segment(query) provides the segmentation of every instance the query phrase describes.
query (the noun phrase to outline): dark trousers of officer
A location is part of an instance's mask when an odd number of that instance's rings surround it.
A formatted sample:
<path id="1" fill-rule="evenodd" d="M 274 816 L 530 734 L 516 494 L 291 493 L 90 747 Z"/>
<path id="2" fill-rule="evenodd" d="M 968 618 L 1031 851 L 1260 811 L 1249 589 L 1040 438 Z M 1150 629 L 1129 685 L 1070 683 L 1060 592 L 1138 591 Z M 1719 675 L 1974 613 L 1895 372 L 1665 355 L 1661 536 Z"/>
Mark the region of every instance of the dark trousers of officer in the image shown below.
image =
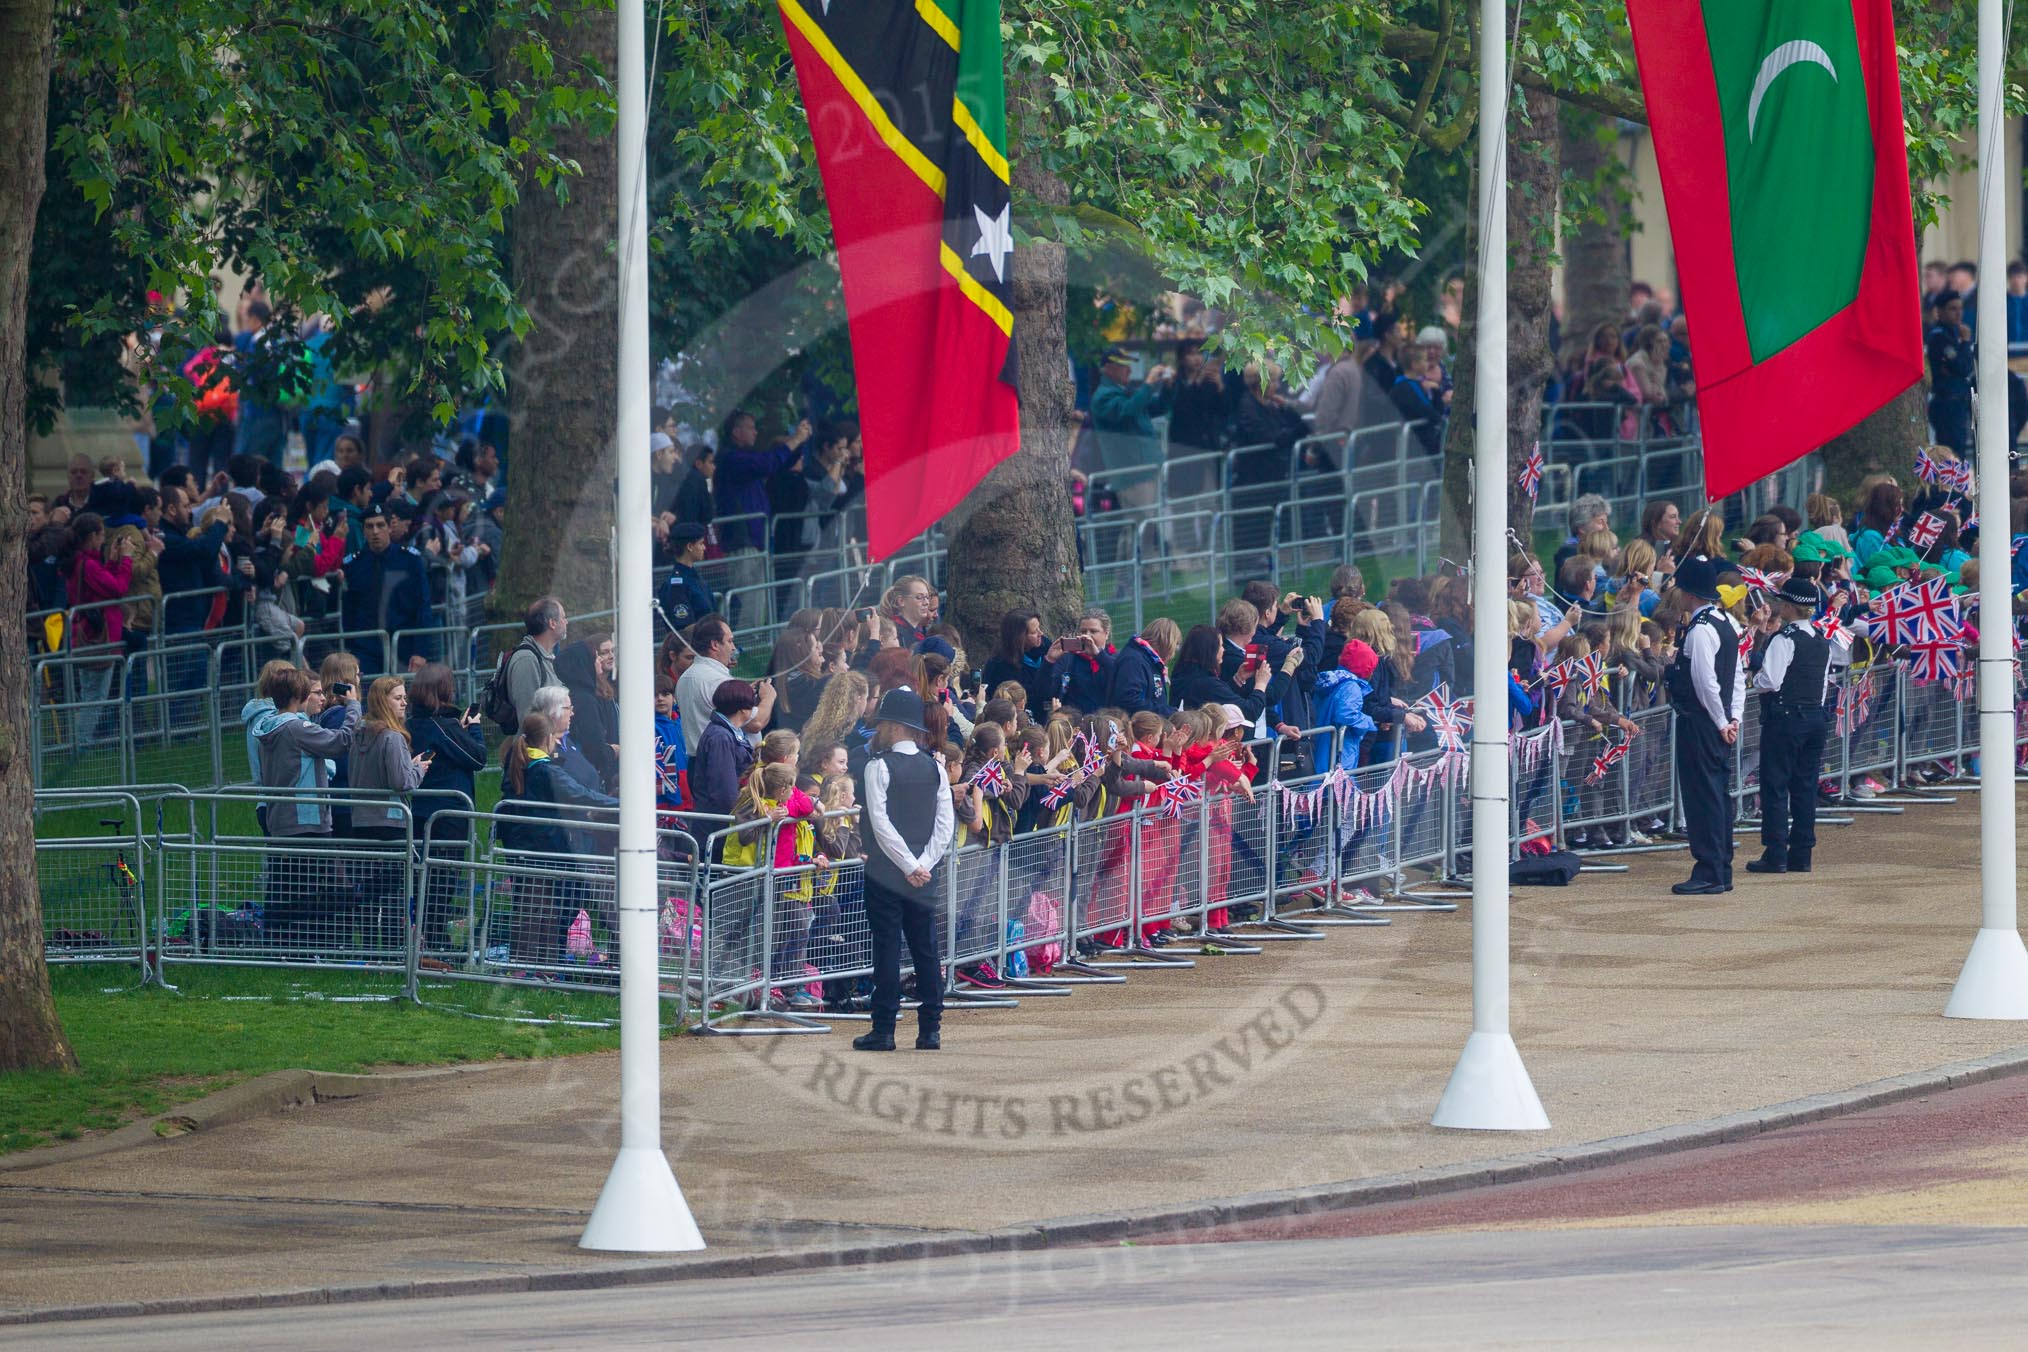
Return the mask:
<path id="1" fill-rule="evenodd" d="M 874 985 L 871 1008 L 872 1032 L 892 1034 L 901 1005 L 900 951 L 905 939 L 916 975 L 919 1028 L 922 1033 L 940 1032 L 944 985 L 937 931 L 939 891 L 933 882 L 920 899 L 889 888 L 868 876 L 864 885 L 864 899 L 873 949 Z"/>
<path id="2" fill-rule="evenodd" d="M 1823 707 L 1802 708 L 1764 702 L 1761 741 L 1761 837 L 1769 859 L 1785 863 L 1792 853 L 1809 854 L 1816 842 L 1817 787 L 1824 747 L 1832 722 L 1831 712 Z"/>
<path id="3" fill-rule="evenodd" d="M 1729 791 L 1734 748 L 1726 744 L 1720 730 L 1712 724 L 1700 704 L 1682 712 L 1676 722 L 1676 765 L 1680 802 L 1693 863 L 1692 881 L 1730 886 L 1733 866 L 1732 805 Z"/>

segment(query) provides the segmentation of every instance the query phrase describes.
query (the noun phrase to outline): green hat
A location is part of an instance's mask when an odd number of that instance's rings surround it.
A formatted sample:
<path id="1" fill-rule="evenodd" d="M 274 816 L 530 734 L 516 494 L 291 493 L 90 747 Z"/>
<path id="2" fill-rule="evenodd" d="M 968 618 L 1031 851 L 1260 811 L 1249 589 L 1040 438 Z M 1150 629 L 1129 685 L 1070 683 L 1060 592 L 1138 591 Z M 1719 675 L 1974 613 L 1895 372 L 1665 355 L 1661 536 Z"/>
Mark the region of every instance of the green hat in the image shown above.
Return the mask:
<path id="1" fill-rule="evenodd" d="M 1822 562 L 1855 556 L 1848 546 L 1812 530 L 1803 532 L 1799 537 L 1792 553 L 1794 559 L 1799 562 L 1814 561 Z"/>
<path id="2" fill-rule="evenodd" d="M 1921 566 L 1922 560 L 1914 550 L 1901 546 L 1887 546 L 1876 552 L 1872 561 L 1875 567 L 1883 563 L 1892 568 L 1915 568 Z"/>
<path id="3" fill-rule="evenodd" d="M 1860 580 L 1865 586 L 1876 591 L 1885 590 L 1897 585 L 1900 581 L 1890 564 L 1880 560 L 1880 556 L 1876 553 L 1875 560 L 1862 574 Z"/>

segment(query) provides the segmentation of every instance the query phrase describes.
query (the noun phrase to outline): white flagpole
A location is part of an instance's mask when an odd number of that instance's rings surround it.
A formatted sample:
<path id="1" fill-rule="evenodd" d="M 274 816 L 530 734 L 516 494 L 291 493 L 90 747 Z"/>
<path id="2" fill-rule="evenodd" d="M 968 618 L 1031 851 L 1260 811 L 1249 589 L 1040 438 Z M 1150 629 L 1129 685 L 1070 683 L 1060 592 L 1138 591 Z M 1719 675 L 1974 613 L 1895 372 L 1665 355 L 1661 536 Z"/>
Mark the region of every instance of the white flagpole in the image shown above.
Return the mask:
<path id="1" fill-rule="evenodd" d="M 1980 736 L 1981 926 L 1946 1008 L 1948 1018 L 2028 1020 L 2028 954 L 2018 929 L 2014 757 L 2015 712 L 2012 637 L 2006 319 L 2004 313 L 2006 174 L 2002 143 L 2005 40 L 2002 0 L 1978 0 L 1978 140 L 1980 175 L 1979 282 L 1977 293 L 1977 336 L 1980 611 L 1977 684 Z"/>
<path id="2" fill-rule="evenodd" d="M 1508 491 L 1507 268 L 1506 122 L 1509 85 L 1506 68 L 1507 15 L 1504 0 L 1482 0 L 1478 207 L 1481 220 L 1476 326 L 1475 411 L 1475 524 L 1472 561 L 1475 711 L 1471 760 L 1473 843 L 1472 856 L 1473 1029 L 1431 1121 L 1437 1127 L 1485 1130 L 1546 1130 L 1550 1124 L 1511 1035 L 1509 1008 L 1509 921 L 1510 757 L 1506 687 L 1506 552 Z"/>
<path id="3" fill-rule="evenodd" d="M 706 1247 L 662 1148 L 660 1108 L 660 1024 L 653 703 L 652 566 L 650 508 L 650 387 L 645 133 L 646 89 L 643 0 L 618 0 L 617 94 L 619 325 L 616 427 L 613 449 L 617 472 L 614 542 L 620 734 L 617 888 L 621 977 L 621 1146 L 579 1246 L 591 1250 L 642 1252 L 694 1251 Z"/>

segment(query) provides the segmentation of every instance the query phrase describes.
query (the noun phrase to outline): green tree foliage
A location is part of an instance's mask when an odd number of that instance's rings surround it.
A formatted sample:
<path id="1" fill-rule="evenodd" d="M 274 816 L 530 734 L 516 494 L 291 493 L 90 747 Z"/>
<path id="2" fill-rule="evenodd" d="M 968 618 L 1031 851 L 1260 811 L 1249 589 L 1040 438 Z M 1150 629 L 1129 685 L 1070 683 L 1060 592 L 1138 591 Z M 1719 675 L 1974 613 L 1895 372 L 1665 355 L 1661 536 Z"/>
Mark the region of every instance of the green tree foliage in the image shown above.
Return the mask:
<path id="1" fill-rule="evenodd" d="M 148 290 L 185 301 L 163 346 L 171 357 L 209 340 L 220 267 L 260 277 L 281 312 L 346 314 L 379 288 L 391 288 L 391 303 L 342 324 L 334 355 L 342 364 L 399 366 L 407 395 L 447 417 L 462 394 L 498 387 L 500 343 L 525 330 L 529 317 L 509 285 L 503 239 L 507 214 L 526 180 L 557 190 L 574 168 L 543 149 L 556 123 L 596 109 L 604 98 L 601 72 L 568 66 L 528 31 L 543 0 L 498 0 L 482 5 L 335 0 L 170 0 L 144 5 L 66 5 L 57 13 L 47 229 L 38 233 L 32 367 L 85 380 L 78 393 L 100 399 L 120 392 L 86 375 L 76 359 L 144 325 Z M 56 410 L 47 394 L 35 413 L 44 423 Z"/>

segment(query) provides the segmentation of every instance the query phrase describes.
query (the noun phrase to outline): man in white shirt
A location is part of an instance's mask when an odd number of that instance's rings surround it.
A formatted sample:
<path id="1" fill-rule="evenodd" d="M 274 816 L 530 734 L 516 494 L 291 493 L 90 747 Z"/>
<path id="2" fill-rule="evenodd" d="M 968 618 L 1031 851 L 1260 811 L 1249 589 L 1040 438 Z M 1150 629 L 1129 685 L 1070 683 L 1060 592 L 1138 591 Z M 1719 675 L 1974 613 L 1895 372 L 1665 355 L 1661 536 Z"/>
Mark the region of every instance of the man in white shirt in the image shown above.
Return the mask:
<path id="1" fill-rule="evenodd" d="M 730 665 L 739 656 L 729 626 L 723 619 L 715 615 L 699 620 L 690 632 L 690 641 L 697 655 L 692 664 L 677 681 L 677 705 L 687 753 L 694 755 L 698 741 L 713 714 L 712 698 L 721 683 L 731 678 Z M 750 740 L 757 741 L 769 723 L 777 694 L 771 681 L 761 680 L 756 687 L 760 702 L 742 728 Z"/>
<path id="2" fill-rule="evenodd" d="M 1676 572 L 1675 585 L 1705 603 L 1693 616 L 1666 679 L 1676 715 L 1676 760 L 1679 796 L 1694 864 L 1691 877 L 1671 890 L 1678 895 L 1710 895 L 1731 891 L 1733 858 L 1731 776 L 1747 685 L 1740 631 L 1718 604 L 1717 568 L 1709 558 L 1697 556 L 1685 560 Z"/>
<path id="3" fill-rule="evenodd" d="M 1782 583 L 1775 602 L 1784 624 L 1769 641 L 1752 683 L 1761 696 L 1761 829 L 1763 856 L 1746 864 L 1750 872 L 1765 874 L 1811 871 L 1815 832 L 1817 786 L 1825 743 L 1831 729 L 1839 649 L 1850 647 L 1841 629 L 1829 638 L 1813 626 L 1820 599 L 1816 583 L 1794 575 Z"/>
<path id="4" fill-rule="evenodd" d="M 900 952 L 904 940 L 910 952 L 919 1002 L 917 1050 L 940 1050 L 943 973 L 936 929 L 944 900 L 936 872 L 950 850 L 955 830 L 955 814 L 943 765 L 914 739 L 926 735 L 921 698 L 905 685 L 884 694 L 875 716 L 875 745 L 862 773 L 864 816 L 870 840 L 864 875 L 863 895 L 873 952 L 874 985 L 870 1031 L 852 1042 L 857 1051 L 892 1051 L 901 995 Z"/>

